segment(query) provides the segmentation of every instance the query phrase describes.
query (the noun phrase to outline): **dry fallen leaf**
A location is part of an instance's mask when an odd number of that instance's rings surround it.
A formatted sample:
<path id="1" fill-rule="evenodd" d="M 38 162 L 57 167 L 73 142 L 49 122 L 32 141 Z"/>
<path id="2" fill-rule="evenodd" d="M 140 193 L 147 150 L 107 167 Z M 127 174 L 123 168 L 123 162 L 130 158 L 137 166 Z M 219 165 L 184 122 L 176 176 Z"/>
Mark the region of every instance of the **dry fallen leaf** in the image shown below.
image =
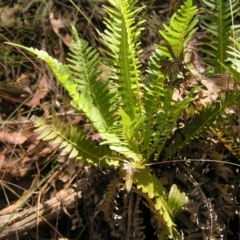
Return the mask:
<path id="1" fill-rule="evenodd" d="M 71 44 L 72 38 L 68 32 L 66 25 L 67 26 L 66 20 L 60 16 L 57 17 L 57 19 L 54 15 L 54 13 L 50 13 L 49 18 L 51 25 L 53 29 L 53 30 L 60 39 L 69 47 L 71 46 Z"/>
<path id="2" fill-rule="evenodd" d="M 0 131 L 0 140 L 11 144 L 22 144 L 29 138 L 27 137 L 26 136 L 21 133 L 23 132 L 15 132 L 9 133 L 5 131 Z"/>
<path id="3" fill-rule="evenodd" d="M 19 4 L 14 4 L 14 6 L 12 7 L 6 7 L 0 8 L 0 27 L 5 27 L 5 28 L 13 26 L 16 22 L 15 17 L 15 15 L 19 10 L 20 12 L 21 8 Z"/>
<path id="4" fill-rule="evenodd" d="M 58 179 L 65 183 L 68 181 L 72 180 L 71 179 L 74 175 L 75 173 L 76 175 L 76 163 L 73 161 L 71 162 L 67 165 L 65 166 L 64 171 L 62 171 L 58 177 Z"/>
<path id="5" fill-rule="evenodd" d="M 43 76 L 39 82 L 38 89 L 35 93 L 31 100 L 26 104 L 30 107 L 34 107 L 33 108 L 40 104 L 40 100 L 45 97 L 48 92 L 50 88 L 47 77 L 45 76 Z"/>
<path id="6" fill-rule="evenodd" d="M 4 149 L 0 154 L 0 171 L 2 167 L 5 167 L 6 163 L 6 156 L 5 155 L 7 151 L 7 149 Z"/>

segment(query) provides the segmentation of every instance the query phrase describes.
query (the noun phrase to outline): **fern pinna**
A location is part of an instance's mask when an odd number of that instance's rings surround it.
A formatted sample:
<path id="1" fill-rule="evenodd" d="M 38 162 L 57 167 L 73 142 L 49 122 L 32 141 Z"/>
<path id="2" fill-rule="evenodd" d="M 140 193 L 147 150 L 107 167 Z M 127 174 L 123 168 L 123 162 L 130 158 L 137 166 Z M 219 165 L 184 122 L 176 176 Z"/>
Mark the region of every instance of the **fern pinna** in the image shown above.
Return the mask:
<path id="1" fill-rule="evenodd" d="M 86 138 L 80 129 L 57 124 L 55 119 L 52 126 L 48 126 L 41 118 L 36 120 L 36 131 L 41 131 L 40 140 L 52 140 L 60 144 L 60 148 L 71 157 L 84 160 L 89 164 L 97 166 L 101 159 L 107 167 L 119 167 L 126 172 L 125 181 L 127 190 L 131 192 L 132 182 L 142 192 L 142 196 L 146 199 L 155 216 L 163 222 L 165 227 L 159 235 L 162 240 L 167 234 L 170 238 L 181 239 L 174 224 L 174 219 L 181 210 L 186 195 L 180 192 L 174 184 L 167 198 L 164 188 L 158 178 L 151 173 L 149 168 L 150 160 L 159 161 L 164 148 L 165 150 L 165 160 L 213 126 L 210 121 L 221 121 L 218 116 L 224 115 L 224 109 L 234 103 L 239 98 L 239 94 L 233 95 L 223 101 L 223 105 L 214 105 L 213 109 L 208 107 L 193 119 L 190 123 L 186 122 L 182 130 L 182 135 L 178 135 L 171 146 L 166 146 L 166 142 L 172 134 L 177 122 L 182 114 L 194 99 L 193 95 L 198 88 L 193 88 L 178 101 L 173 100 L 174 88 L 174 82 L 180 79 L 184 81 L 186 77 L 184 69 L 174 68 L 175 61 L 184 67 L 182 56 L 188 42 L 196 31 L 198 20 L 196 16 L 197 8 L 193 5 L 192 0 L 186 0 L 179 10 L 171 18 L 169 26 L 164 25 L 164 30 L 159 32 L 164 40 L 163 44 L 157 44 L 155 53 L 150 57 L 149 68 L 145 73 L 141 73 L 141 63 L 138 56 L 141 52 L 139 37 L 143 28 L 144 21 L 136 22 L 136 15 L 145 8 L 135 8 L 137 0 L 109 0 L 109 5 L 104 6 L 106 13 L 105 21 L 106 29 L 101 35 L 101 39 L 107 58 L 102 60 L 97 52 L 85 41 L 79 38 L 76 28 L 72 27 L 72 35 L 73 39 L 68 57 L 68 64 L 63 64 L 49 56 L 46 52 L 17 45 L 31 52 L 48 64 L 58 80 L 68 92 L 72 100 L 72 106 L 79 112 L 84 113 L 87 118 L 103 140 L 99 145 Z M 103 74 L 98 68 L 103 65 L 110 71 L 109 75 Z M 164 69 L 160 66 L 166 61 L 170 69 Z M 199 119 L 204 120 L 203 125 Z"/>

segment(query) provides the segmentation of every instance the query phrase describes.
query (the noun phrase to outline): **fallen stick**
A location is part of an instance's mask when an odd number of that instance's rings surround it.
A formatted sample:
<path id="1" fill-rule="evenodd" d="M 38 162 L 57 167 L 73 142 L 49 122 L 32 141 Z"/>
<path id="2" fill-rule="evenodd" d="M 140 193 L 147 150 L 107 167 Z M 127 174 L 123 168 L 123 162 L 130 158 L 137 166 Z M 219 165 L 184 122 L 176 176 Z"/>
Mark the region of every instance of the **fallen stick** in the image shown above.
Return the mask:
<path id="1" fill-rule="evenodd" d="M 39 206 L 35 206 L 18 212 L 14 214 L 9 214 L 0 216 L 0 239 L 3 240 L 13 236 L 19 235 L 29 231 L 35 227 L 36 227 L 37 223 L 40 224 L 50 221 L 57 218 L 58 215 L 62 213 L 64 208 L 70 208 L 76 205 L 76 200 L 81 198 L 81 192 L 76 192 L 76 185 L 59 191 L 54 198 L 39 204 Z"/>

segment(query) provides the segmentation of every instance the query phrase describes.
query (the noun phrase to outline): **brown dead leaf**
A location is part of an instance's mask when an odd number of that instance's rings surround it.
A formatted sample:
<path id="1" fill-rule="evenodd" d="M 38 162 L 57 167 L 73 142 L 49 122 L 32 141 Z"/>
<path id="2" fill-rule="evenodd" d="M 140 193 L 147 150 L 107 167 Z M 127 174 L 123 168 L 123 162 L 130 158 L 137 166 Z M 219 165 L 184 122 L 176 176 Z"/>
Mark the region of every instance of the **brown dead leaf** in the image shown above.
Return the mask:
<path id="1" fill-rule="evenodd" d="M 51 25 L 53 29 L 53 30 L 60 39 L 69 47 L 71 47 L 71 44 L 72 38 L 68 32 L 67 25 L 67 23 L 65 19 L 61 16 L 60 15 L 56 17 L 55 18 L 54 13 L 50 13 L 49 18 Z"/>
<path id="2" fill-rule="evenodd" d="M 75 162 L 70 162 L 66 167 L 65 165 L 64 171 L 62 171 L 58 177 L 58 179 L 65 183 L 68 181 L 72 180 L 71 179 L 74 175 L 75 173 L 76 175 L 76 166 Z"/>
<path id="3" fill-rule="evenodd" d="M 29 138 L 26 136 L 21 132 L 15 132 L 9 133 L 5 131 L 0 131 L 0 140 L 11 144 L 22 144 Z"/>
<path id="4" fill-rule="evenodd" d="M 45 148 L 41 149 L 41 150 L 38 154 L 39 157 L 44 157 L 49 155 L 58 149 L 56 145 L 55 148 L 47 146 Z"/>
<path id="5" fill-rule="evenodd" d="M 6 7 L 0 8 L 0 27 L 9 27 L 13 26 L 16 22 L 15 17 L 15 15 L 21 8 L 19 4 L 14 4 L 14 6 L 12 7 Z"/>
<path id="6" fill-rule="evenodd" d="M 22 158 L 16 159 L 12 159 L 12 160 L 8 167 L 8 172 L 12 175 L 10 176 L 17 177 L 22 177 L 26 175 L 26 173 L 27 173 L 34 168 L 36 167 L 34 166 L 32 166 L 32 164 L 34 160 L 33 158 L 29 158 L 28 156 L 23 156 Z"/>
<path id="7" fill-rule="evenodd" d="M 103 137 L 98 133 L 93 133 L 93 135 L 91 137 L 93 141 L 102 142 L 103 141 Z"/>
<path id="8" fill-rule="evenodd" d="M 74 126 L 81 125 L 83 124 L 81 123 L 86 121 L 83 115 L 78 115 L 74 117 L 71 121 L 66 124 L 68 126 Z"/>
<path id="9" fill-rule="evenodd" d="M 210 102 L 216 101 L 218 98 L 221 91 L 221 90 L 216 83 L 216 82 L 210 79 L 202 79 L 201 82 L 207 89 L 208 90 L 201 89 L 200 92 L 201 98 L 201 102 L 205 105 Z"/>
<path id="10" fill-rule="evenodd" d="M 7 151 L 7 149 L 4 149 L 0 154 L 0 169 L 1 171 L 2 167 L 4 168 L 6 164 L 6 156 L 5 155 Z"/>
<path id="11" fill-rule="evenodd" d="M 174 88 L 174 93 L 173 91 L 172 99 L 175 101 L 182 101 L 183 98 L 182 97 L 180 93 L 180 90 L 176 88 Z"/>
<path id="12" fill-rule="evenodd" d="M 103 80 L 108 78 L 110 77 L 112 72 L 111 71 L 106 65 L 102 64 L 100 64 L 97 69 L 97 71 L 101 73 L 99 77 L 99 79 L 103 79 Z"/>
<path id="13" fill-rule="evenodd" d="M 217 162 L 211 162 L 211 167 L 212 165 L 215 172 L 218 177 L 222 177 L 224 179 L 228 182 L 229 178 L 231 178 L 234 174 L 231 168 L 230 167 L 225 165 L 225 163 Z"/>
<path id="14" fill-rule="evenodd" d="M 48 92 L 50 88 L 47 77 L 44 75 L 39 82 L 38 89 L 35 93 L 31 100 L 26 104 L 30 107 L 34 107 L 33 108 L 39 105 L 40 104 L 40 100 L 45 97 Z"/>
<path id="15" fill-rule="evenodd" d="M 44 142 L 40 141 L 35 141 L 37 140 L 31 142 L 33 143 L 29 145 L 27 150 L 26 153 L 27 156 L 30 157 L 34 156 L 36 153 L 37 152 L 39 153 L 44 146 Z"/>
<path id="16" fill-rule="evenodd" d="M 165 176 L 160 178 L 160 182 L 165 186 L 169 184 L 169 180 L 168 177 Z"/>

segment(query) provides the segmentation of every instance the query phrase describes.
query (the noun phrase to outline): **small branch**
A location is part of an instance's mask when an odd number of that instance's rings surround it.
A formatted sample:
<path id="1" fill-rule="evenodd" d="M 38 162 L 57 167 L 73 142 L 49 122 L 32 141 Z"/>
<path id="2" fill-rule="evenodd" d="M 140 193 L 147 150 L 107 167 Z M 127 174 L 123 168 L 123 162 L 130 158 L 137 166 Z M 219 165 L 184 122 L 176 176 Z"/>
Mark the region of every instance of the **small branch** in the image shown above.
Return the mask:
<path id="1" fill-rule="evenodd" d="M 12 214 L 8 214 L 0 217 L 0 239 L 3 240 L 8 238 L 12 236 L 19 235 L 22 233 L 27 232 L 36 226 L 37 222 L 37 217 L 39 225 L 46 222 L 46 221 L 50 221 L 57 218 L 63 211 L 61 210 L 64 208 L 72 208 L 76 202 L 76 198 L 77 199 L 81 198 L 81 192 L 76 192 L 73 187 L 69 187 L 69 188 L 61 190 L 57 193 L 55 197 L 45 202 L 40 204 L 40 206 L 35 206 L 17 213 L 13 215 Z"/>

